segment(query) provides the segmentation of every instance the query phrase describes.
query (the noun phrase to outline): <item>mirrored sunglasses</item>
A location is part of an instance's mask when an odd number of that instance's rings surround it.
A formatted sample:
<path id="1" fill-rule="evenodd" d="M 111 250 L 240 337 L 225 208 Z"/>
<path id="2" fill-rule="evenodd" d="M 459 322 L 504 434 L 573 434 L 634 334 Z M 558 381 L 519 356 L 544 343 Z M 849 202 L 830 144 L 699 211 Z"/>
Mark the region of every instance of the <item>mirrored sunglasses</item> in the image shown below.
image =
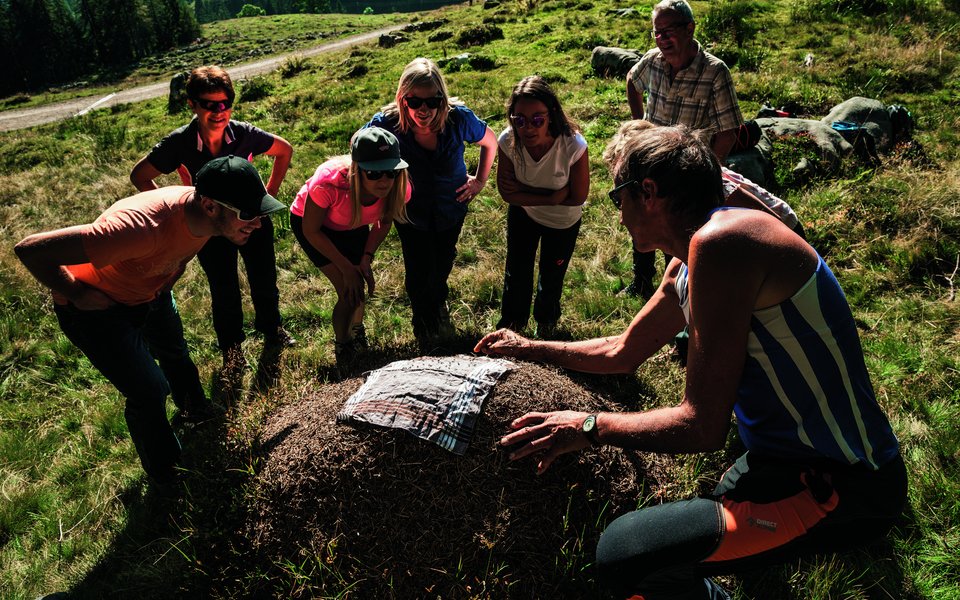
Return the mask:
<path id="1" fill-rule="evenodd" d="M 254 221 L 259 218 L 259 215 L 250 215 L 242 211 L 238 208 L 225 203 L 218 200 L 212 200 L 217 204 L 230 210 L 236 214 L 238 220 L 244 222 L 250 222 Z"/>
<path id="2" fill-rule="evenodd" d="M 390 179 L 395 179 L 400 171 L 401 170 L 370 170 L 362 169 L 367 179 L 371 181 L 380 180 L 384 175 Z"/>
<path id="3" fill-rule="evenodd" d="M 441 105 L 443 101 L 442 97 L 438 96 L 426 98 L 422 98 L 415 96 L 405 96 L 404 101 L 409 108 L 416 110 L 421 108 L 425 104 L 430 109 L 438 109 Z"/>
<path id="4" fill-rule="evenodd" d="M 515 128 L 522 129 L 528 126 L 538 129 L 544 126 L 548 117 L 543 114 L 535 114 L 530 118 L 528 118 L 523 115 L 511 115 L 510 118 Z"/>
<path id="5" fill-rule="evenodd" d="M 196 105 L 205 110 L 210 112 L 217 113 L 224 112 L 232 108 L 232 100 L 218 101 L 201 99 L 197 98 L 192 100 Z"/>

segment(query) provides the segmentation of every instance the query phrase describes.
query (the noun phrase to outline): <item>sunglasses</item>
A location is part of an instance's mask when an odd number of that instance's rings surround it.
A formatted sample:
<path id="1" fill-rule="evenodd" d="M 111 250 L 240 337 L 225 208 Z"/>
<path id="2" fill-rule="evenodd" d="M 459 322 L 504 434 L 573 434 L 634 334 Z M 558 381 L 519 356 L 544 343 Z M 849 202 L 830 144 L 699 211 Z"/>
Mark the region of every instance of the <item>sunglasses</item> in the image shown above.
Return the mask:
<path id="1" fill-rule="evenodd" d="M 212 200 L 216 203 L 223 207 L 227 208 L 236 214 L 238 220 L 242 222 L 251 222 L 256 220 L 260 218 L 259 215 L 250 215 L 242 211 L 238 208 L 217 200 Z"/>
<path id="2" fill-rule="evenodd" d="M 380 179 L 384 176 L 390 179 L 395 179 L 400 171 L 401 170 L 370 170 L 362 169 L 367 179 L 371 181 L 375 181 Z"/>
<path id="3" fill-rule="evenodd" d="M 529 125 L 533 128 L 538 129 L 542 127 L 546 124 L 547 116 L 543 114 L 535 114 L 529 119 L 523 115 L 516 114 L 518 115 L 511 115 L 510 118 L 515 128 L 522 129 Z"/>
<path id="4" fill-rule="evenodd" d="M 651 34 L 654 39 L 671 39 L 675 37 L 679 31 L 685 28 L 690 22 L 686 21 L 669 26 L 659 30 L 655 29 L 651 31 Z"/>
<path id="5" fill-rule="evenodd" d="M 409 108 L 416 110 L 421 108 L 425 104 L 430 109 L 438 109 L 443 102 L 443 98 L 439 96 L 426 98 L 422 98 L 415 96 L 405 96 L 404 101 Z"/>
<path id="6" fill-rule="evenodd" d="M 417 96 L 404 96 L 402 101 L 406 102 L 409 107 L 415 110 L 426 104 L 428 109 L 435 109 L 440 108 L 440 105 L 443 104 L 443 99 L 439 96 L 433 96 L 429 98 L 421 98 Z"/>
<path id="7" fill-rule="evenodd" d="M 615 187 L 608 192 L 608 196 L 611 200 L 615 207 L 619 210 L 621 209 L 621 205 L 620 192 L 627 187 L 636 183 L 637 182 L 633 180 L 629 180 Z"/>
<path id="8" fill-rule="evenodd" d="M 219 113 L 224 112 L 232 108 L 233 101 L 228 99 L 224 101 L 214 100 L 208 100 L 197 98 L 192 99 L 195 104 L 204 110 L 215 113 Z"/>

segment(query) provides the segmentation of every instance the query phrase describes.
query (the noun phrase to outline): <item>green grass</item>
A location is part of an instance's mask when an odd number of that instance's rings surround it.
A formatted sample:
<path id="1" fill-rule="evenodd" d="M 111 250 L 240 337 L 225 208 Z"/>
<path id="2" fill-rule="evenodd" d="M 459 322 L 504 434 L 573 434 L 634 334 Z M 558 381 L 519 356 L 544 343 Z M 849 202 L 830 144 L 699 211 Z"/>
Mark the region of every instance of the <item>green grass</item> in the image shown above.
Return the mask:
<path id="1" fill-rule="evenodd" d="M 166 518 L 146 487 L 124 424 L 120 396 L 60 333 L 44 292 L 19 265 L 10 249 L 28 233 L 91 220 L 110 203 L 131 193 L 128 170 L 161 136 L 185 122 L 187 114 L 167 116 L 165 98 L 30 130 L 0 134 L 0 420 L 0 597 L 24 599 L 70 587 L 83 597 L 178 597 L 202 590 L 212 597 L 305 596 L 353 597 L 349 575 L 364 557 L 342 556 L 335 545 L 274 566 L 251 563 L 235 527 L 245 505 L 243 491 L 258 466 L 252 457 L 258 428 L 271 409 L 296 398 L 304 385 L 325 381 L 333 361 L 330 315 L 334 293 L 283 227 L 277 236 L 282 312 L 301 345 L 286 353 L 281 381 L 268 393 L 248 395 L 224 429 L 192 437 L 191 450 L 213 464 L 197 467 L 183 512 Z M 878 397 L 902 443 L 910 475 L 910 510 L 886 542 L 848 554 L 822 557 L 724 579 L 739 598 L 917 598 L 947 600 L 960 597 L 960 462 L 960 315 L 956 295 L 960 233 L 958 17 L 928 2 L 907 21 L 894 11 L 870 15 L 833 2 L 730 2 L 701 40 L 738 50 L 743 64 L 732 69 L 743 111 L 749 117 L 762 104 L 798 103 L 817 118 L 848 96 L 865 95 L 910 107 L 929 162 L 887 158 L 877 170 L 844 170 L 839 178 L 789 188 L 784 195 L 799 214 L 814 246 L 825 255 L 851 299 Z M 629 242 L 604 194 L 611 184 L 599 158 L 605 143 L 628 114 L 622 81 L 594 77 L 588 66 L 592 44 L 650 48 L 648 16 L 618 21 L 605 12 L 619 3 L 552 0 L 445 9 L 449 24 L 385 51 L 374 44 L 292 64 L 258 82 L 256 100 L 242 90 L 234 116 L 285 136 L 297 151 L 279 196 L 288 202 L 321 160 L 346 151 L 349 135 L 392 98 L 402 67 L 415 56 L 450 57 L 465 50 L 454 43 L 457 35 L 486 21 L 502 29 L 504 37 L 467 50 L 484 59 L 447 76 L 449 87 L 498 132 L 505 126 L 504 103 L 515 81 L 535 71 L 550 77 L 590 144 L 592 185 L 578 246 L 570 267 L 561 324 L 575 339 L 620 332 L 640 306 L 614 294 L 630 278 Z M 505 208 L 491 183 L 472 205 L 451 282 L 453 319 L 469 335 L 479 335 L 495 324 L 502 283 Z M 392 234 L 376 260 L 379 293 L 369 304 L 367 326 L 375 346 L 405 352 L 413 345 L 397 238 Z M 397 20 L 397 15 L 268 17 L 210 24 L 204 36 L 225 45 L 242 33 L 247 48 L 316 31 L 351 33 Z M 191 348 L 206 383 L 219 365 L 204 276 L 193 263 L 175 290 Z M 652 482 L 640 504 L 684 497 L 716 480 L 729 456 L 678 458 L 665 481 Z M 480 597 L 513 585 L 506 562 L 493 549 L 485 572 L 465 572 L 456 565 L 441 565 L 450 597 Z M 645 396 L 625 399 L 627 405 L 654 406 L 677 401 L 683 374 L 659 357 L 636 372 Z M 569 543 L 555 562 L 559 589 L 591 580 L 589 531 L 561 530 Z M 730 13 L 749 20 L 743 48 L 763 47 L 762 55 L 745 55 L 729 25 Z M 130 81 L 167 75 L 175 68 L 165 63 L 139 69 Z M 255 364 L 260 342 L 251 338 L 244 351 Z M 596 499 L 597 527 L 611 518 Z M 198 52 L 175 69 L 212 59 Z M 694 2 L 695 13 L 705 19 L 711 3 Z M 368 68 L 365 76 L 347 77 L 358 64 Z M 808 51 L 816 56 L 812 69 L 801 66 Z M 440 30 L 452 34 L 445 40 L 427 41 Z"/>

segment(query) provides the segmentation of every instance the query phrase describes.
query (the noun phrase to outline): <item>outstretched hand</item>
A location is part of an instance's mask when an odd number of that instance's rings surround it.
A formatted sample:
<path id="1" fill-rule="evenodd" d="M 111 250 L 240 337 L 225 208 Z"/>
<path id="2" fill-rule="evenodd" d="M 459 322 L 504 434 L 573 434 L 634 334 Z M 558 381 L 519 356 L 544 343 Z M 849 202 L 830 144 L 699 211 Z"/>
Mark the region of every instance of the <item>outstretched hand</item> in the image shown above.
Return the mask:
<path id="1" fill-rule="evenodd" d="M 482 353 L 490 355 L 495 355 L 512 356 L 517 357 L 528 344 L 529 340 L 509 329 L 500 329 L 486 335 L 478 342 L 474 348 L 474 352 Z"/>
<path id="2" fill-rule="evenodd" d="M 531 412 L 517 419 L 510 424 L 513 432 L 502 437 L 500 441 L 501 446 L 514 446 L 509 455 L 510 460 L 517 460 L 538 452 L 544 453 L 537 464 L 537 475 L 543 474 L 547 470 L 557 457 L 565 453 L 576 451 L 591 446 L 590 442 L 582 432 L 582 425 L 588 414 L 574 411 L 559 411 L 548 413 Z"/>

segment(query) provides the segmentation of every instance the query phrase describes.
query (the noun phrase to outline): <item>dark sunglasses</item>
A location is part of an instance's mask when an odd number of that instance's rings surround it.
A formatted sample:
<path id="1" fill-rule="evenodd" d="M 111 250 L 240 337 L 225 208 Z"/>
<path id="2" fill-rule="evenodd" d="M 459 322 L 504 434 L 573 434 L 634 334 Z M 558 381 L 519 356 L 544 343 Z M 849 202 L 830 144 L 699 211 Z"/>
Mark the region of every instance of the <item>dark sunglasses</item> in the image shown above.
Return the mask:
<path id="1" fill-rule="evenodd" d="M 608 192 L 608 196 L 611 200 L 615 207 L 619 210 L 621 209 L 621 205 L 620 192 L 627 187 L 636 183 L 634 180 L 629 180 L 615 187 Z"/>
<path id="2" fill-rule="evenodd" d="M 511 115 L 510 118 L 515 128 L 522 129 L 529 125 L 534 128 L 538 129 L 544 126 L 548 117 L 543 114 L 535 114 L 530 118 L 528 118 L 523 115 Z"/>
<path id="3" fill-rule="evenodd" d="M 409 108 L 416 110 L 421 108 L 425 103 L 429 109 L 438 109 L 441 105 L 443 101 L 442 97 L 438 96 L 426 98 L 422 98 L 415 96 L 405 96 L 404 101 Z"/>
<path id="4" fill-rule="evenodd" d="M 220 113 L 231 109 L 233 101 L 228 99 L 224 101 L 206 100 L 197 98 L 192 100 L 196 105 L 209 112 Z"/>
<path id="5" fill-rule="evenodd" d="M 390 179 L 395 179 L 400 171 L 401 170 L 370 170 L 362 169 L 367 179 L 371 181 L 375 181 L 381 179 L 384 175 Z"/>

